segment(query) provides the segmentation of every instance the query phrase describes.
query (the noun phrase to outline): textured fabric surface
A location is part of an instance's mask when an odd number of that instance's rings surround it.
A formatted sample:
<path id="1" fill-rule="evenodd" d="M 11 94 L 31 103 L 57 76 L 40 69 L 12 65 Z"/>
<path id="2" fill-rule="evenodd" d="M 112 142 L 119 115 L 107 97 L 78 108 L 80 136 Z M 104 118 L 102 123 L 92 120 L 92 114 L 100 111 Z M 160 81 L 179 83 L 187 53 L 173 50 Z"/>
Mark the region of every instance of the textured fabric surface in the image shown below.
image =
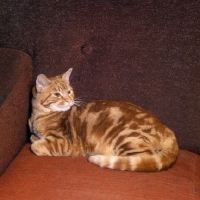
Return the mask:
<path id="1" fill-rule="evenodd" d="M 17 83 L 21 76 L 24 72 L 22 71 L 26 70 L 27 60 L 29 59 L 29 63 L 30 62 L 30 58 L 24 53 L 21 51 L 14 50 L 10 49 L 5 49 L 1 48 L 0 51 L 0 96 L 0 107 L 12 91 L 16 83 Z"/>
<path id="2" fill-rule="evenodd" d="M 168 1 L 150 0 L 146 1 L 130 0 L 122 0 L 116 1 L 112 0 L 100 1 L 85 0 L 81 1 L 30 1 L 3 1 L 2 6 L 0 26 L 1 37 L 0 46 L 20 49 L 30 54 L 33 59 L 34 69 L 34 79 L 39 72 L 51 76 L 63 73 L 70 67 L 74 68 L 71 81 L 77 96 L 86 99 L 117 99 L 129 101 L 145 108 L 150 111 L 168 126 L 175 131 L 180 148 L 189 150 L 200 154 L 200 73 L 200 39 L 199 35 L 200 29 L 200 5 L 198 0 L 182 0 Z"/>
<path id="3" fill-rule="evenodd" d="M 0 71 L 0 94 L 3 99 L 2 103 L 0 107 L 0 175 L 2 173 L 24 145 L 27 139 L 27 121 L 29 113 L 30 97 L 30 88 L 32 77 L 31 58 L 26 54 L 20 51 L 7 49 L 0 49 L 0 64 L 1 62 Z"/>
<path id="4" fill-rule="evenodd" d="M 31 153 L 29 144 L 27 144 L 2 176 L 0 180 L 0 199 L 17 200 L 30 200 L 34 199 L 41 200 L 47 199 L 49 200 L 72 199 L 94 199 L 119 200 L 123 199 L 130 200 L 134 199 L 141 200 L 151 199 L 156 200 L 164 199 L 165 200 L 195 200 L 200 199 L 199 180 L 198 172 L 199 174 L 200 156 L 186 151 L 180 151 L 180 152 L 177 162 L 174 167 L 166 171 L 155 173 L 147 173 L 125 172 L 114 170 L 104 169 L 89 163 L 85 157 L 38 157 Z"/>

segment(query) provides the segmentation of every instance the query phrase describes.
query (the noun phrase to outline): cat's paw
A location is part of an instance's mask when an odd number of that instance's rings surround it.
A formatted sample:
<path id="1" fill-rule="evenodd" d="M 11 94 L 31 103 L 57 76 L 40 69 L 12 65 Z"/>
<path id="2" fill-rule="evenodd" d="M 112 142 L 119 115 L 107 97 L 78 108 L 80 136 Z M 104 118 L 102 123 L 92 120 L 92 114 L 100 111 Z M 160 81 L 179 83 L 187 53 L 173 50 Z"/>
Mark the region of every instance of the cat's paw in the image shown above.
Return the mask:
<path id="1" fill-rule="evenodd" d="M 33 144 L 32 142 L 31 149 L 33 153 L 34 153 L 38 156 L 52 156 L 48 149 L 47 148 L 43 143 L 41 140 L 37 140 L 39 141 L 35 141 Z"/>
<path id="2" fill-rule="evenodd" d="M 35 142 L 36 141 L 40 139 L 35 135 L 31 135 L 30 139 L 31 143 Z"/>

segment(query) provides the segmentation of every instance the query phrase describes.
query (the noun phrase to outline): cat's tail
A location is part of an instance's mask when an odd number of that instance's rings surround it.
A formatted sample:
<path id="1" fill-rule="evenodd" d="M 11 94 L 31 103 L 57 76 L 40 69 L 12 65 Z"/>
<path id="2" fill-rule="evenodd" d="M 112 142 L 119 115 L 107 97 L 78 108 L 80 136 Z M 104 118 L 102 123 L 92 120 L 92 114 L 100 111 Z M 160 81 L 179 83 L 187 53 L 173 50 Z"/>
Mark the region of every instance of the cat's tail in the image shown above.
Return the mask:
<path id="1" fill-rule="evenodd" d="M 161 149 L 158 151 L 151 154 L 149 153 L 139 153 L 133 156 L 115 156 L 95 155 L 91 156 L 88 158 L 89 162 L 100 166 L 101 167 L 120 170 L 135 171 L 147 172 L 160 171 L 165 170 L 172 166 L 176 161 L 178 154 L 178 145 L 175 144 L 173 148 L 169 149 Z"/>

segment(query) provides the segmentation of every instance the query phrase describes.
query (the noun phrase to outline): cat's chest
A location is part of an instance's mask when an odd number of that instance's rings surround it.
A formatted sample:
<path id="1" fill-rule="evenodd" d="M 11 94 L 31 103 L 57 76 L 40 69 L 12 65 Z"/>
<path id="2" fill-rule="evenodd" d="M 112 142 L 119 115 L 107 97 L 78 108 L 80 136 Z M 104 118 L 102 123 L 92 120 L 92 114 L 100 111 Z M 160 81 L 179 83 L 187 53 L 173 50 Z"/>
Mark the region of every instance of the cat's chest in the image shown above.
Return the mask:
<path id="1" fill-rule="evenodd" d="M 31 132 L 32 132 L 37 135 L 37 136 L 42 137 L 44 136 L 47 129 L 48 127 L 46 122 L 45 124 L 45 121 L 37 119 L 30 119 L 31 123 Z"/>
<path id="2" fill-rule="evenodd" d="M 51 114 L 41 115 L 32 116 L 31 120 L 32 122 L 32 128 L 33 132 L 39 136 L 40 137 L 44 137 L 48 135 L 49 133 L 56 132 L 60 132 L 63 128 L 63 121 L 64 121 L 62 113 L 49 113 Z"/>

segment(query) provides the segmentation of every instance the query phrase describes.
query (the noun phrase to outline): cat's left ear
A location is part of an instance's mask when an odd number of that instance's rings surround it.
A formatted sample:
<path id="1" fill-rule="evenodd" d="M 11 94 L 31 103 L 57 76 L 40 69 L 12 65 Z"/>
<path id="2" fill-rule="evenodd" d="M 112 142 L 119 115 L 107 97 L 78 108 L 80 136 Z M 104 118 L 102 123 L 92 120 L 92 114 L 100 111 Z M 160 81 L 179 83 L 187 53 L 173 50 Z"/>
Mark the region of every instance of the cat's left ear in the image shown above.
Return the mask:
<path id="1" fill-rule="evenodd" d="M 36 88 L 37 92 L 42 92 L 43 89 L 49 86 L 51 82 L 44 74 L 41 74 L 37 76 L 36 83 Z"/>
<path id="2" fill-rule="evenodd" d="M 68 71 L 62 75 L 62 79 L 63 79 L 68 83 L 69 83 L 69 79 L 72 72 L 73 68 L 69 68 L 71 69 L 68 69 Z"/>

